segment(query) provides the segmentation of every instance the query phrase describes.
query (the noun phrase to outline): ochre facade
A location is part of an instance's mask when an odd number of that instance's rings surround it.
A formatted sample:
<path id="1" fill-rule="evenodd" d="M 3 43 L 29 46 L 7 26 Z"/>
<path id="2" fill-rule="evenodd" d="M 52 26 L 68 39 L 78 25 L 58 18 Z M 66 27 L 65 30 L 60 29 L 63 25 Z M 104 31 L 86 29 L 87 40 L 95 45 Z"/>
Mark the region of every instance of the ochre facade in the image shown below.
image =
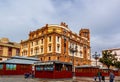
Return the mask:
<path id="1" fill-rule="evenodd" d="M 66 24 L 62 22 L 60 25 L 49 25 L 47 24 L 39 29 L 36 30 L 29 33 L 29 38 L 26 40 L 25 41 L 21 40 L 21 48 L 20 55 L 22 56 L 26 56 L 37 57 L 42 61 L 50 61 L 55 60 L 67 62 L 73 62 L 74 59 L 74 65 L 89 65 L 91 63 L 90 60 L 90 33 L 89 29 L 81 29 L 79 32 L 79 34 L 74 33 L 70 30 Z"/>
<path id="2" fill-rule="evenodd" d="M 20 44 L 19 43 L 11 42 L 10 42 L 8 38 L 1 38 L 0 41 L 0 61 L 6 60 L 6 59 L 11 57 L 14 56 L 21 54 L 20 53 Z"/>

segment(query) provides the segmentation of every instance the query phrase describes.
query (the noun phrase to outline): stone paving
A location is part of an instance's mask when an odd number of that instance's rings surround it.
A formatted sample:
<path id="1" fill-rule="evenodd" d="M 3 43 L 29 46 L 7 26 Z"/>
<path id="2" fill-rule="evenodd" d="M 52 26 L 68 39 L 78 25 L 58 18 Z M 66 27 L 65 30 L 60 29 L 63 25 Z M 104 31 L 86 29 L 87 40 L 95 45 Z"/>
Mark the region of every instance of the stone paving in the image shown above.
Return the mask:
<path id="1" fill-rule="evenodd" d="M 34 79 L 30 78 L 25 79 L 24 76 L 17 76 L 11 75 L 13 76 L 0 76 L 0 82 L 94 82 L 93 78 L 91 77 L 76 77 L 76 80 L 73 81 L 71 77 L 71 79 L 46 79 L 32 78 Z M 118 78 L 116 75 L 115 79 L 116 81 L 114 82 L 120 82 L 120 75 Z M 105 79 L 105 82 L 109 82 L 109 77 L 105 77 L 106 81 Z M 98 82 L 98 81 L 97 80 L 97 82 Z"/>

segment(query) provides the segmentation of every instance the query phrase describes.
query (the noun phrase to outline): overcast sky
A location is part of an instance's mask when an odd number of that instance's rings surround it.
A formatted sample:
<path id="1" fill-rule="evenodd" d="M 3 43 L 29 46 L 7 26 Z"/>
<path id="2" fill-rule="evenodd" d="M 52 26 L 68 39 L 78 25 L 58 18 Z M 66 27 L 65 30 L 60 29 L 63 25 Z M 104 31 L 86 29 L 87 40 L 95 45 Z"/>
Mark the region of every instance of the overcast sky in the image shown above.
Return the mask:
<path id="1" fill-rule="evenodd" d="M 11 41 L 18 42 L 19 42 L 28 38 L 28 36 L 29 32 L 37 29 L 45 25 L 46 24 L 59 24 L 62 22 L 66 22 L 71 30 L 74 32 L 78 33 L 81 28 L 89 28 L 91 33 L 91 49 L 93 54 L 95 51 L 99 52 L 103 50 L 103 49 L 114 48 L 119 48 L 120 46 L 120 0 L 0 0 L 0 38 L 3 37 L 8 37 Z"/>

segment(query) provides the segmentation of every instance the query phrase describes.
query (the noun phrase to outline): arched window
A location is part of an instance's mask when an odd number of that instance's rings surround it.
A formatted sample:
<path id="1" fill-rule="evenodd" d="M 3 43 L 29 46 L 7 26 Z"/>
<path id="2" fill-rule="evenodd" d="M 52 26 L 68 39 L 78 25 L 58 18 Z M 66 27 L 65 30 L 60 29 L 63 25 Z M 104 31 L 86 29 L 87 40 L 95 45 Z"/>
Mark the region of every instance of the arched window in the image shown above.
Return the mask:
<path id="1" fill-rule="evenodd" d="M 49 36 L 49 42 L 51 42 L 51 36 Z"/>
<path id="2" fill-rule="evenodd" d="M 51 51 L 51 45 L 49 45 L 49 51 Z"/>

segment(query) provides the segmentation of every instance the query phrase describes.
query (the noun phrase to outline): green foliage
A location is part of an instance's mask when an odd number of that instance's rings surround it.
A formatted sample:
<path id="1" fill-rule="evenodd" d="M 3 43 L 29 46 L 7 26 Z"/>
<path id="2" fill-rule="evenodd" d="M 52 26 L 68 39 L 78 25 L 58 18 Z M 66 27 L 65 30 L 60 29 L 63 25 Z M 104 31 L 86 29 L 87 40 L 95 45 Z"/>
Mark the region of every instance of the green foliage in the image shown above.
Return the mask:
<path id="1" fill-rule="evenodd" d="M 114 65 L 116 68 L 120 69 L 120 61 L 116 61 Z"/>
<path id="2" fill-rule="evenodd" d="M 110 66 L 113 66 L 116 61 L 115 55 L 117 54 L 112 54 L 112 51 L 108 50 L 106 50 L 102 52 L 102 58 L 99 59 L 99 61 L 108 67 L 109 70 Z"/>

